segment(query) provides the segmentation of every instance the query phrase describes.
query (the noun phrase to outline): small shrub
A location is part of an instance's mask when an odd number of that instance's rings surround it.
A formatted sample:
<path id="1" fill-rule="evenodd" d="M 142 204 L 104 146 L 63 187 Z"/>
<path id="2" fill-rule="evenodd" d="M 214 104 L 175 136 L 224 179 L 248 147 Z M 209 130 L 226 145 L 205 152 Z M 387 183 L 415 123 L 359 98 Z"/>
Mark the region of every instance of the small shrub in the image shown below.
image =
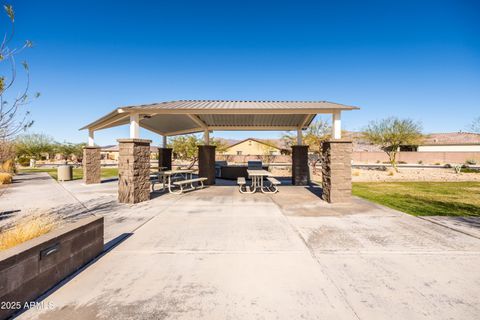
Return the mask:
<path id="1" fill-rule="evenodd" d="M 40 236 L 49 232 L 59 224 L 59 220 L 50 214 L 48 215 L 42 214 L 44 215 L 35 215 L 19 219 L 13 226 L 1 232 L 0 237 L 0 250 L 5 250 Z"/>
<path id="2" fill-rule="evenodd" d="M 379 160 L 376 161 L 377 165 L 378 164 L 382 162 Z"/>
<path id="3" fill-rule="evenodd" d="M 435 165 L 441 165 L 441 163 L 437 162 L 436 161 Z"/>
<path id="4" fill-rule="evenodd" d="M 403 161 L 398 161 L 398 164 L 407 164 L 407 162 Z"/>
<path id="5" fill-rule="evenodd" d="M 477 164 L 476 160 L 472 159 L 469 159 L 465 161 L 465 164 L 470 165 L 475 165 Z"/>
<path id="6" fill-rule="evenodd" d="M 445 163 L 444 168 L 452 168 L 454 167 L 450 164 L 446 164 Z"/>
<path id="7" fill-rule="evenodd" d="M 388 172 L 388 176 L 394 176 L 395 175 L 395 171 L 393 170 L 389 170 Z"/>
<path id="8" fill-rule="evenodd" d="M 417 163 L 421 165 L 422 163 L 423 165 L 423 161 L 421 160 L 420 159 Z"/>
<path id="9" fill-rule="evenodd" d="M 455 173 L 458 174 L 461 172 L 462 166 L 461 164 L 455 164 L 453 168 L 454 168 Z"/>
<path id="10" fill-rule="evenodd" d="M 8 173 L 15 173 L 15 166 L 14 161 L 9 159 L 10 160 L 7 160 L 2 163 L 1 162 L 0 171 Z"/>
<path id="11" fill-rule="evenodd" d="M 21 157 L 17 159 L 18 164 L 19 164 L 24 167 L 28 167 L 30 164 L 30 159 L 26 157 Z"/>
<path id="12" fill-rule="evenodd" d="M 353 170 L 352 173 L 353 176 L 360 176 L 360 171 L 358 170 Z"/>
<path id="13" fill-rule="evenodd" d="M 0 185 L 8 184 L 12 183 L 12 175 L 10 173 L 0 172 Z"/>

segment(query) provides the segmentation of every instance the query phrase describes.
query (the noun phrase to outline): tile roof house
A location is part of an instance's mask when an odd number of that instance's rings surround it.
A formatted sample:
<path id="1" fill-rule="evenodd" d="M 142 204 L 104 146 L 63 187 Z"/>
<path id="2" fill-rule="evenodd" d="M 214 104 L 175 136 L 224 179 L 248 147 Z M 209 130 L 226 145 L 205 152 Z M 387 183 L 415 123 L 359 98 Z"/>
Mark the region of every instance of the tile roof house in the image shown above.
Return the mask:
<path id="1" fill-rule="evenodd" d="M 480 134 L 465 132 L 452 132 L 450 133 L 434 133 L 425 135 L 424 139 L 419 144 L 416 148 L 416 151 L 421 152 L 480 152 Z M 371 144 L 363 138 L 361 132 L 344 132 L 343 134 L 345 138 L 353 141 L 353 152 L 378 152 L 382 151 L 379 146 Z M 409 151 L 415 151 L 415 147 L 414 149 Z"/>
<path id="2" fill-rule="evenodd" d="M 480 134 L 475 133 L 463 132 L 453 132 L 451 133 L 433 133 L 426 136 L 422 143 L 418 146 L 417 151 L 426 152 L 480 152 Z"/>

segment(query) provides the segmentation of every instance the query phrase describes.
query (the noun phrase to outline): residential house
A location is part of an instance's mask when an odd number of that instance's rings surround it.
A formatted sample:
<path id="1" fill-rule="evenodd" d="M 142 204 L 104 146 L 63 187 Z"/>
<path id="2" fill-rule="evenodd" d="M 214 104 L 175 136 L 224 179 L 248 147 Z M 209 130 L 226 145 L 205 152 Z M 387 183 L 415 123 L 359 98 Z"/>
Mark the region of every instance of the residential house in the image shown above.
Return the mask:
<path id="1" fill-rule="evenodd" d="M 248 138 L 243 140 L 234 142 L 227 147 L 225 151 L 218 153 L 224 155 L 250 156 L 255 155 L 255 156 L 268 155 L 282 155 L 291 153 L 285 146 L 281 139 L 277 139 L 265 140 L 253 138 Z"/>
<path id="2" fill-rule="evenodd" d="M 417 151 L 422 152 L 480 152 L 480 134 L 465 132 L 454 132 L 450 133 L 437 133 L 429 134 L 422 142 L 417 148 Z"/>

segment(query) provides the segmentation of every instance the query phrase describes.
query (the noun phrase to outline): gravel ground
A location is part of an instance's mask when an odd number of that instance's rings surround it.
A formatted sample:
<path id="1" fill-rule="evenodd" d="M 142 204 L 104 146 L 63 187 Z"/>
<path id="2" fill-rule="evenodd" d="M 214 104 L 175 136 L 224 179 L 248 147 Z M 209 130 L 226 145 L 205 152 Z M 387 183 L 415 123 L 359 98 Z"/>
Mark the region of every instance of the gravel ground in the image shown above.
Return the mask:
<path id="1" fill-rule="evenodd" d="M 480 181 L 480 173 L 465 173 L 455 174 L 454 169 L 438 168 L 406 168 L 404 167 L 399 169 L 399 173 L 396 173 L 391 169 L 384 171 L 372 169 L 352 169 L 352 181 L 357 182 L 362 182 L 377 181 L 381 182 L 386 181 Z M 273 167 L 272 172 L 275 176 L 291 176 L 291 170 L 280 170 Z M 312 175 L 312 179 L 315 181 L 321 181 L 321 174 L 319 175 Z"/>
<path id="2" fill-rule="evenodd" d="M 398 173 L 396 173 L 391 169 L 386 171 L 358 169 L 352 169 L 352 180 L 355 182 L 382 181 L 480 181 L 480 173 L 463 173 L 455 174 L 454 169 L 436 168 L 400 168 Z"/>

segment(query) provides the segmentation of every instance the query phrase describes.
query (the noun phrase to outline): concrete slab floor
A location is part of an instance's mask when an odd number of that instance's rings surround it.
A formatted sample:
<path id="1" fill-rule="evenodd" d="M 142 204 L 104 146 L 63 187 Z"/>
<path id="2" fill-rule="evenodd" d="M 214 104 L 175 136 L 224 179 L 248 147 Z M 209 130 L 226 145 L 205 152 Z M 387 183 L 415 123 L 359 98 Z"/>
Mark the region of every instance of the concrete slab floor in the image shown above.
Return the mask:
<path id="1" fill-rule="evenodd" d="M 150 216 L 132 230 L 133 234 L 68 281 L 45 296 L 43 301 L 54 305 L 54 309 L 30 310 L 20 315 L 19 319 L 334 319 L 480 319 L 480 239 L 425 220 L 356 199 L 351 204 L 329 205 L 318 199 L 314 192 L 300 187 L 283 187 L 277 195 L 241 195 L 235 187 L 208 187 L 179 196 L 167 194 L 158 196 L 148 202 L 101 211 L 106 217 L 121 212 L 117 217 Z M 85 186 L 72 184 L 67 187 L 86 202 L 95 200 L 95 192 L 83 192 Z"/>

